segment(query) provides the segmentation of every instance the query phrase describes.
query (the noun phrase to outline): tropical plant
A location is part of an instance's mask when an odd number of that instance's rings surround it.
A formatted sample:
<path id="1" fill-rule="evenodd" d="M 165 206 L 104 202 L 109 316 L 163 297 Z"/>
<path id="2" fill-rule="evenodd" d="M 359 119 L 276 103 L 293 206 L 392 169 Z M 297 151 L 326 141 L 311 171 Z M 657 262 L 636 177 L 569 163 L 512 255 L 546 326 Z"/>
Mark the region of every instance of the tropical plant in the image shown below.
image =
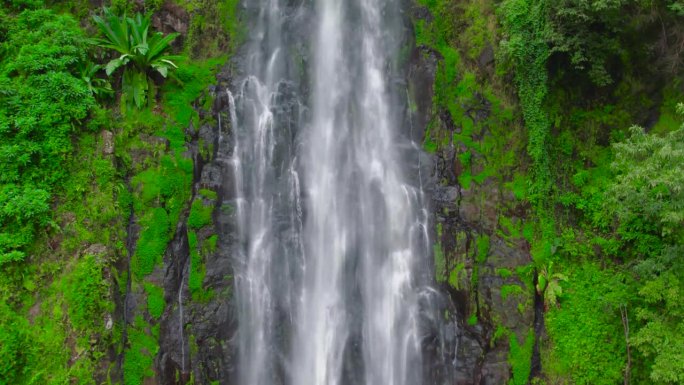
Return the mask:
<path id="1" fill-rule="evenodd" d="M 104 8 L 102 17 L 94 15 L 94 21 L 105 37 L 96 40 L 101 47 L 111 49 L 117 52 L 121 55 L 109 61 L 104 68 L 108 76 L 121 67 L 124 68 L 122 78 L 122 108 L 133 102 L 139 109 L 148 101 L 154 98 L 155 92 L 155 86 L 152 75 L 155 71 L 165 78 L 169 75 L 169 72 L 177 68 L 175 61 L 180 57 L 166 54 L 170 48 L 170 44 L 179 34 L 174 33 L 164 36 L 161 32 L 150 33 L 150 15 L 142 16 L 139 12 L 135 17 L 119 16 L 115 14 L 109 8 Z"/>
<path id="2" fill-rule="evenodd" d="M 543 296 L 546 309 L 557 306 L 558 304 L 558 297 L 563 293 L 560 281 L 567 282 L 568 280 L 567 276 L 563 274 L 553 272 L 553 262 L 549 262 L 549 264 L 545 266 L 539 271 L 538 280 L 536 287 L 538 294 Z"/>
<path id="3" fill-rule="evenodd" d="M 99 78 L 96 76 L 99 71 L 103 69 L 103 65 L 96 64 L 91 61 L 83 61 L 78 64 L 77 69 L 80 76 L 86 85 L 89 91 L 95 96 L 100 98 L 111 95 L 113 91 L 109 82 L 105 79 Z"/>

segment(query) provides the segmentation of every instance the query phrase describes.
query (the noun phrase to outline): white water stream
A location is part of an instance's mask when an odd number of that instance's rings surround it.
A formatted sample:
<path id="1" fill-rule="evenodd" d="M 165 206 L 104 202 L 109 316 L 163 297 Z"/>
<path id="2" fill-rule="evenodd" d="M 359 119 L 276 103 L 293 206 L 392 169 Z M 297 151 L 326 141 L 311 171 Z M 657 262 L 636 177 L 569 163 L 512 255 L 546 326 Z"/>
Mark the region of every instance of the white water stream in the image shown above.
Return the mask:
<path id="1" fill-rule="evenodd" d="M 407 152 L 420 150 L 401 134 L 404 90 L 389 83 L 391 68 L 401 42 L 396 31 L 402 23 L 399 0 L 320 0 L 303 2 L 279 0 L 251 0 L 247 6 L 251 30 L 243 65 L 245 75 L 230 92 L 232 126 L 235 130 L 235 157 L 241 251 L 236 277 L 239 330 L 239 385 L 291 384 L 296 385 L 415 385 L 423 383 L 421 348 L 419 294 L 424 285 L 416 275 L 417 267 L 428 258 L 426 213 L 419 181 L 410 184 L 405 174 Z M 292 54 L 305 46 L 307 55 Z"/>

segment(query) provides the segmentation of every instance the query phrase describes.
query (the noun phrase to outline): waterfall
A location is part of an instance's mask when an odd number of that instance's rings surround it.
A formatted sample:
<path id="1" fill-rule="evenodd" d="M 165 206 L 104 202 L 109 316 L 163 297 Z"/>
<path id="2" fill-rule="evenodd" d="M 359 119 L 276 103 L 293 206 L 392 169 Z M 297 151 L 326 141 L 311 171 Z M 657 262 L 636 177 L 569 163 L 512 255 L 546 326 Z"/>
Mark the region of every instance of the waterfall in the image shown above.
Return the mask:
<path id="1" fill-rule="evenodd" d="M 420 300 L 430 280 L 418 272 L 428 266 L 427 214 L 419 177 L 408 177 L 421 149 L 411 142 L 404 118 L 406 89 L 401 84 L 402 71 L 395 63 L 404 37 L 400 0 L 318 0 L 312 1 L 252 0 L 244 4 L 251 31 L 243 52 L 242 75 L 229 92 L 232 125 L 235 131 L 235 159 L 240 253 L 236 267 L 236 294 L 239 328 L 238 384 L 245 385 L 350 385 L 415 385 L 423 383 Z"/>

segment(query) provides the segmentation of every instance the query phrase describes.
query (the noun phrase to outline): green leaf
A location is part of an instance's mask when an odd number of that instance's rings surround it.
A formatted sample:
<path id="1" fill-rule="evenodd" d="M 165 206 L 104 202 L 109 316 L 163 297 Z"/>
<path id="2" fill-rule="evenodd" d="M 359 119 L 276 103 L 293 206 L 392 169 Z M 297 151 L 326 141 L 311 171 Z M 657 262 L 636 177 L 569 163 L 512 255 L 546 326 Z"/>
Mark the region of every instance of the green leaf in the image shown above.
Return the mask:
<path id="1" fill-rule="evenodd" d="M 106 74 L 109 76 L 121 66 L 127 64 L 129 60 L 129 55 L 126 54 L 116 59 L 111 60 L 106 66 L 105 69 Z"/>
<path id="2" fill-rule="evenodd" d="M 164 65 L 160 65 L 156 64 L 158 65 L 152 65 L 154 66 L 152 67 L 156 69 L 158 73 L 160 73 L 162 77 L 166 78 L 166 77 L 168 73 L 168 67 Z"/>

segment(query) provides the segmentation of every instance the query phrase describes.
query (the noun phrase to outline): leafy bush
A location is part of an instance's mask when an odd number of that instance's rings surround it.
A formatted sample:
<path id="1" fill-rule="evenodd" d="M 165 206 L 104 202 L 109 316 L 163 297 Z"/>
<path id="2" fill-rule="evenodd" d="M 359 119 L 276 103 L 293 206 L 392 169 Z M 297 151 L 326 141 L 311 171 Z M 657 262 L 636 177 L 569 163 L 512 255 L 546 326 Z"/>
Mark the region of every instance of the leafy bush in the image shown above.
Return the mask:
<path id="1" fill-rule="evenodd" d="M 546 316 L 546 325 L 552 344 L 546 364 L 549 372 L 555 375 L 569 376 L 574 384 L 595 385 L 612 385 L 623 379 L 623 369 L 626 362 L 625 345 L 618 307 L 629 300 L 630 291 L 624 280 L 629 281 L 629 277 L 610 270 L 601 270 L 594 263 L 586 262 L 579 266 L 568 268 L 569 282 L 560 283 L 565 286 L 561 303 L 561 308 L 551 307 Z"/>
<path id="2" fill-rule="evenodd" d="M 634 346 L 648 359 L 647 363 L 650 380 L 661 383 L 681 383 L 684 379 L 684 301 L 684 264 L 682 257 L 684 245 L 684 127 L 662 136 L 647 133 L 639 127 L 632 128 L 630 137 L 625 141 L 615 145 L 615 161 L 612 169 L 618 174 L 606 193 L 606 210 L 617 218 L 616 232 L 624 259 L 636 261 L 635 274 L 642 279 L 638 292 L 641 300 L 636 303 L 636 315 L 640 323 L 633 340 Z M 680 105 L 680 109 L 684 114 L 684 106 Z"/>
<path id="3" fill-rule="evenodd" d="M 0 60 L 0 183 L 4 184 L 0 190 L 0 264 L 23 259 L 26 245 L 30 244 L 38 231 L 50 222 L 49 204 L 54 186 L 66 176 L 64 165 L 72 151 L 72 138 L 95 105 L 94 99 L 85 82 L 75 74 L 78 64 L 86 59 L 88 41 L 74 19 L 67 15 L 58 15 L 48 10 L 26 10 L 15 16 L 3 16 L 2 21 L 5 39 L 2 45 L 3 54 Z"/>

